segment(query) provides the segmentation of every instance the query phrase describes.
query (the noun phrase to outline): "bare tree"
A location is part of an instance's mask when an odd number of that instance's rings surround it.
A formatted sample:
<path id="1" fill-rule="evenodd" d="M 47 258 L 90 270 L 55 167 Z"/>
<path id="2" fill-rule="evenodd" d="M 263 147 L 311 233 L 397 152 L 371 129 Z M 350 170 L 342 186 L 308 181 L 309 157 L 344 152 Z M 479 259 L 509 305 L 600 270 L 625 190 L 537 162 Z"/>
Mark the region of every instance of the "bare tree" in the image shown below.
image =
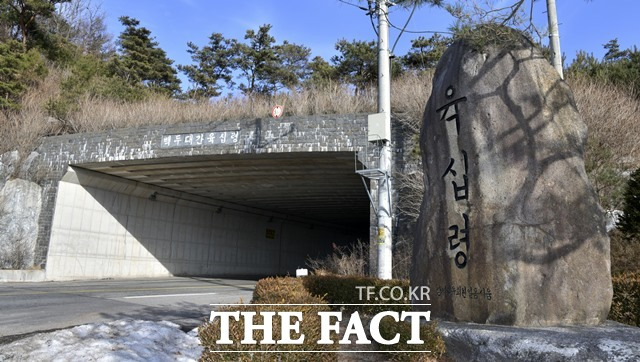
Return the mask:
<path id="1" fill-rule="evenodd" d="M 73 0 L 60 4 L 56 8 L 56 13 L 48 22 L 48 26 L 51 32 L 59 35 L 70 42 L 78 46 L 86 54 L 92 54 L 96 55 L 107 54 L 114 50 L 112 40 L 112 36 L 107 32 L 105 20 L 106 15 L 99 4 L 93 4 L 91 0 Z"/>
<path id="2" fill-rule="evenodd" d="M 528 33 L 538 41 L 542 39 L 543 34 L 535 24 L 533 17 L 533 9 L 535 0 L 513 0 L 505 4 L 504 1 L 494 0 L 456 0 L 446 6 L 447 9 L 457 20 L 456 28 L 460 29 L 466 26 L 470 26 L 479 24 L 494 23 L 503 25 L 522 30 Z"/>
<path id="3" fill-rule="evenodd" d="M 320 274 L 350 275 L 353 276 L 365 276 L 367 267 L 368 253 L 367 245 L 359 240 L 349 246 L 338 246 L 333 243 L 333 252 L 322 258 L 307 258 L 307 266 L 311 268 L 315 273 Z"/>
<path id="4" fill-rule="evenodd" d="M 415 223 L 420 214 L 421 204 L 424 191 L 424 178 L 422 169 L 420 167 L 416 167 L 411 173 L 397 173 L 394 178 L 396 180 L 398 196 L 397 209 L 399 216 L 411 223 Z"/>

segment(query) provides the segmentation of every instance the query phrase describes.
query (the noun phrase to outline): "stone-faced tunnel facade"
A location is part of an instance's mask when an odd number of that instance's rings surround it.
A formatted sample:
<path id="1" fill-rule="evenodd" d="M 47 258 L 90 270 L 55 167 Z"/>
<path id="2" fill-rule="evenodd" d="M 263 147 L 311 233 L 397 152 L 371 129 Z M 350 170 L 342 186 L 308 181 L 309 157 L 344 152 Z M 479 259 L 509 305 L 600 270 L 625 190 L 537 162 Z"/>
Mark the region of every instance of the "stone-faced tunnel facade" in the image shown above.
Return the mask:
<path id="1" fill-rule="evenodd" d="M 277 119 L 258 119 L 172 125 L 157 125 L 93 133 L 46 137 L 38 149 L 41 183 L 44 187 L 35 260 L 37 264 L 48 268 L 54 259 L 59 263 L 71 263 L 61 255 L 85 246 L 69 244 L 82 233 L 89 240 L 103 237 L 105 229 L 125 227 L 121 238 L 126 245 L 128 238 L 157 238 L 163 231 L 143 231 L 141 213 L 153 213 L 156 225 L 164 225 L 181 210 L 186 223 L 197 216 L 183 207 L 206 210 L 199 229 L 204 238 L 212 232 L 204 229 L 222 221 L 206 221 L 222 211 L 243 216 L 227 216 L 229 223 L 239 225 L 236 231 L 226 230 L 223 235 L 236 235 L 227 239 L 220 248 L 227 248 L 244 233 L 242 217 L 258 218 L 266 223 L 266 239 L 277 232 L 297 236 L 279 243 L 300 243 L 292 240 L 309 234 L 308 229 L 313 229 L 325 238 L 338 234 L 354 236 L 352 225 L 366 221 L 364 237 L 369 235 L 369 201 L 361 181 L 354 171 L 358 159 L 367 149 L 367 115 L 325 115 Z M 143 245 L 137 250 L 113 246 L 116 253 L 142 258 L 148 252 L 164 259 L 185 253 L 159 241 L 157 245 Z M 215 273 L 220 270 L 203 267 L 193 270 L 172 266 L 161 270 L 172 274 Z M 112 222 L 91 220 L 90 216 L 104 209 L 115 214 Z M 227 254 L 210 257 L 217 260 L 240 258 L 237 245 L 233 257 Z M 87 241 L 87 248 L 96 248 L 86 255 L 104 255 L 100 245 L 91 246 Z M 283 266 L 274 270 L 263 269 L 263 273 L 278 273 L 291 271 Z M 60 278 L 78 277 L 77 271 L 60 274 Z M 193 253 L 206 253 L 204 242 L 198 240 L 200 250 Z M 274 219 L 285 220 L 273 227 L 268 226 Z M 170 244 L 174 232 L 162 239 Z M 152 264 L 142 264 L 138 268 L 154 268 Z M 220 274 L 233 274 L 228 267 Z M 138 275 L 131 266 L 130 276 Z M 152 201 L 161 201 L 156 208 Z M 281 253 L 276 258 L 288 258 Z M 246 259 L 248 265 L 256 260 Z"/>

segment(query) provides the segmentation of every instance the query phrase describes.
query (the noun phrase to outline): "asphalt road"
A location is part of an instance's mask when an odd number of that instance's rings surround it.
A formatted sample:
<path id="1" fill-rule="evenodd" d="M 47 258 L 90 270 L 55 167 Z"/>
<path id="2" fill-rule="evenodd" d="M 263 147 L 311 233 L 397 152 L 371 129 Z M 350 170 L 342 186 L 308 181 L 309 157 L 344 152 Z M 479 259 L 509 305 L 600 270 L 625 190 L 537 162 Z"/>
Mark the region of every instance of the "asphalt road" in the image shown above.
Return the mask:
<path id="1" fill-rule="evenodd" d="M 89 323 L 125 319 L 137 319 L 157 321 L 166 320 L 179 324 L 186 330 L 196 327 L 208 318 L 213 307 L 209 304 L 250 302 L 256 281 L 186 277 L 141 279 L 23 283 L 0 283 L 0 341 L 14 339 L 9 337 L 41 331 L 64 328 Z"/>

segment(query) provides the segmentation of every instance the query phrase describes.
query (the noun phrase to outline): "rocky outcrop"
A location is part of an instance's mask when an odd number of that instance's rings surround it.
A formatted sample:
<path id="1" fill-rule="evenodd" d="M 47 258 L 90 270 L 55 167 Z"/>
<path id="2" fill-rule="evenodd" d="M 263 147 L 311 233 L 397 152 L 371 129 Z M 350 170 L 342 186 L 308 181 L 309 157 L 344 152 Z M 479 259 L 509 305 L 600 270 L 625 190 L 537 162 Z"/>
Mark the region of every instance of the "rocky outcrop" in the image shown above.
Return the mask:
<path id="1" fill-rule="evenodd" d="M 609 240 L 606 232 L 604 215 L 585 173 L 583 154 L 587 130 L 576 108 L 571 91 L 535 46 L 522 37 L 511 46 L 487 45 L 480 50 L 464 40 L 454 43 L 445 53 L 438 65 L 433 83 L 433 91 L 426 109 L 421 137 L 425 182 L 425 191 L 414 248 L 412 284 L 430 286 L 432 294 L 431 316 L 448 320 L 511 325 L 539 326 L 573 324 L 596 324 L 605 320 L 611 303 L 612 291 L 610 275 Z"/>
<path id="2" fill-rule="evenodd" d="M 15 175 L 19 166 L 20 159 L 18 151 L 11 151 L 0 155 L 0 189 L 4 186 L 7 181 Z"/>
<path id="3" fill-rule="evenodd" d="M 38 223 L 41 207 L 42 188 L 36 183 L 22 179 L 13 177 L 24 170 L 28 173 L 29 166 L 24 167 L 27 163 L 31 164 L 38 154 L 28 156 L 27 161 L 20 164 L 18 152 L 14 151 L 0 156 L 0 268 L 9 269 L 19 269 L 32 266 L 34 262 L 34 253 L 38 232 Z"/>

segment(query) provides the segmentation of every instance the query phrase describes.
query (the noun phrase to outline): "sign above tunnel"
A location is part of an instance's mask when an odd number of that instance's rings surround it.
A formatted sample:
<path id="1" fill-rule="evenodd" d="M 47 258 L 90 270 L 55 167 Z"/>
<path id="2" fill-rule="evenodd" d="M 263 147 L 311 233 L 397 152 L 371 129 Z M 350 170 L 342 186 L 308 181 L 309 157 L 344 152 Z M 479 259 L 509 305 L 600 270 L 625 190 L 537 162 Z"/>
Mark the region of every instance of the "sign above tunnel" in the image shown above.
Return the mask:
<path id="1" fill-rule="evenodd" d="M 272 110 L 272 116 L 275 120 L 276 119 L 280 118 L 283 114 L 283 106 L 279 105 L 275 105 Z"/>
<path id="2" fill-rule="evenodd" d="M 212 145 L 217 145 L 234 144 L 238 143 L 239 137 L 239 130 L 232 130 L 230 131 L 219 131 L 199 133 L 166 134 L 162 136 L 161 148 L 176 148 Z"/>

